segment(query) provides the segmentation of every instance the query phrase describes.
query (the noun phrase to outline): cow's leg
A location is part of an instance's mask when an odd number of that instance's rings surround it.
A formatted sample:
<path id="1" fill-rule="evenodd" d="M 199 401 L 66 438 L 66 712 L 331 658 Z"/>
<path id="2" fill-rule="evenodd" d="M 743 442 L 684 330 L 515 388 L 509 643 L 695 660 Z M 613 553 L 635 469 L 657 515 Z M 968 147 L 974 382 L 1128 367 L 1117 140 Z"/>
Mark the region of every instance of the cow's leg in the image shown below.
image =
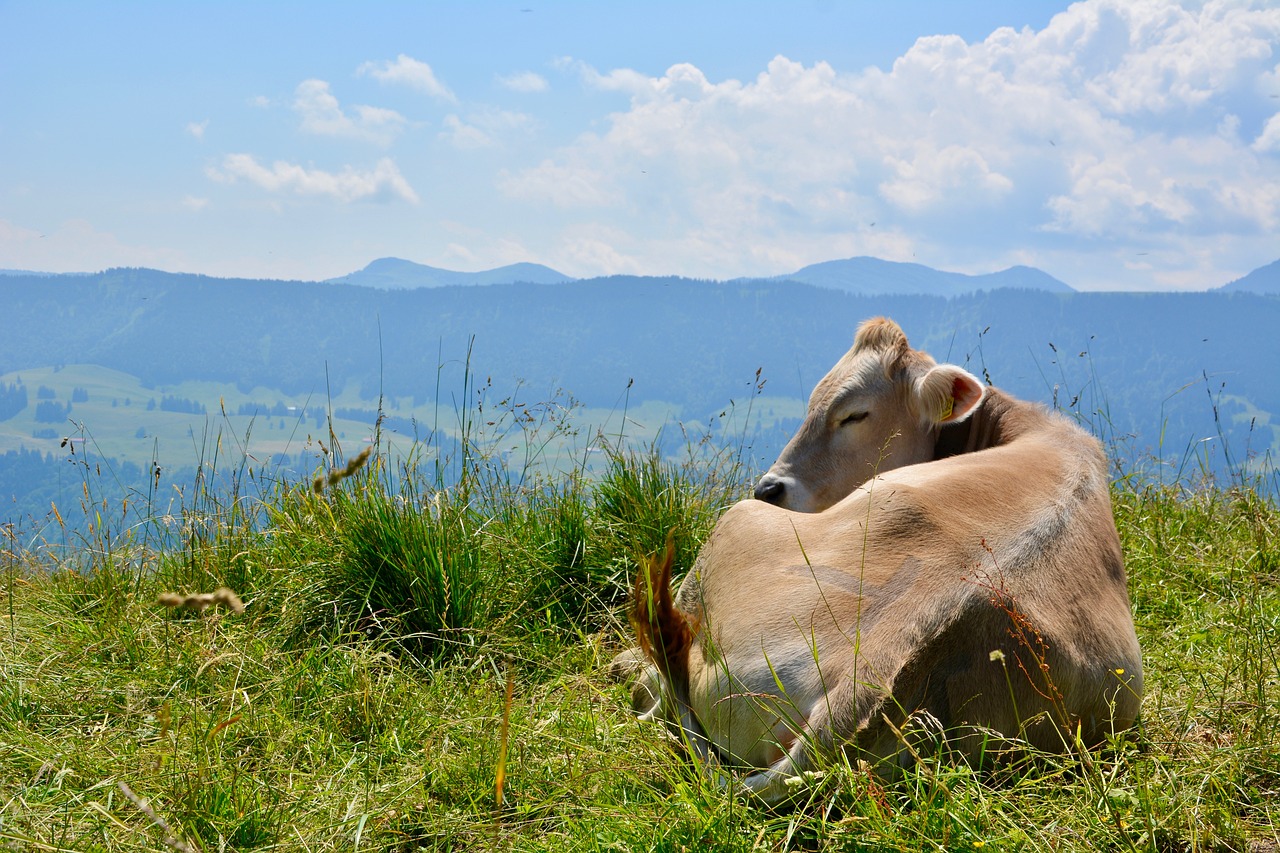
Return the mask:
<path id="1" fill-rule="evenodd" d="M 709 741 L 701 725 L 689 707 L 665 691 L 663 678 L 657 666 L 650 662 L 636 649 L 629 649 L 615 657 L 610 668 L 610 676 L 620 681 L 635 677 L 631 692 L 632 710 L 642 722 L 657 722 L 663 724 L 671 737 L 695 762 L 704 775 L 722 787 L 728 787 L 731 778 L 725 769 L 719 755 Z"/>
<path id="2" fill-rule="evenodd" d="M 896 697 L 872 683 L 848 679 L 827 695 L 811 713 L 804 729 L 786 755 L 769 767 L 747 776 L 742 782 L 743 789 L 770 804 L 790 799 L 803 781 L 803 776 L 842 752 L 870 762 L 876 773 L 885 778 L 895 778 L 919 756 L 934 753 L 945 742 L 944 724 L 927 705 L 911 708 L 903 707 Z"/>
<path id="3" fill-rule="evenodd" d="M 942 742 L 941 732 L 960 718 L 1016 734 L 1007 683 L 997 675 L 986 638 L 1003 639 L 1009 619 L 982 596 L 967 590 L 959 596 L 921 607 L 922 615 L 902 623 L 883 620 L 859 639 L 858 669 L 850 671 L 811 708 L 800 736 L 783 759 L 743 780 L 745 789 L 772 803 L 793 795 L 791 780 L 845 750 L 854 750 L 855 757 L 869 761 L 880 776 L 893 777 L 923 754 L 932 754 Z M 959 684 L 968 686 L 961 696 L 949 688 Z"/>
<path id="4" fill-rule="evenodd" d="M 786 754 L 769 767 L 749 775 L 742 780 L 742 788 L 770 805 L 793 797 L 799 777 L 815 768 L 823 757 L 832 756 L 850 740 L 860 728 L 856 721 L 884 703 L 886 695 L 883 690 L 868 683 L 846 678 L 833 688 L 811 709 L 804 727 Z M 859 708 L 866 709 L 860 715 Z"/>
<path id="5" fill-rule="evenodd" d="M 633 713 L 644 720 L 652 720 L 661 717 L 662 693 L 662 678 L 657 666 L 648 661 L 638 649 L 628 649 L 615 657 L 610 666 L 610 677 L 619 682 L 631 681 L 631 705 Z"/>

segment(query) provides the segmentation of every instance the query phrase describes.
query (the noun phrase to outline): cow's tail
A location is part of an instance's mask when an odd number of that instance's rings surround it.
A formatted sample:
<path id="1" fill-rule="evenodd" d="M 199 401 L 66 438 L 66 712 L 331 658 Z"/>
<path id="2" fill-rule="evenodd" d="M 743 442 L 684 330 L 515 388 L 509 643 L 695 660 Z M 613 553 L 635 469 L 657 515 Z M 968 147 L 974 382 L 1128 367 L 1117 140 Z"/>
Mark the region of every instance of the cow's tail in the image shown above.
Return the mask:
<path id="1" fill-rule="evenodd" d="M 637 573 L 633 591 L 633 607 L 630 616 L 640 649 L 647 658 L 655 664 L 681 704 L 687 702 L 689 679 L 689 655 L 696 628 L 690 620 L 674 603 L 671 587 L 671 576 L 674 559 L 674 539 L 669 535 L 663 555 L 650 557 Z"/>
<path id="2" fill-rule="evenodd" d="M 674 560 L 674 540 L 669 534 L 662 558 L 651 556 L 641 567 L 634 586 L 631 619 L 641 652 L 657 669 L 663 684 L 657 687 L 657 704 L 650 715 L 667 723 L 671 732 L 690 756 L 707 771 L 715 775 L 720 758 L 690 706 L 690 657 L 694 640 L 700 630 L 699 617 L 690 616 L 676 606 L 672 596 L 671 577 Z"/>

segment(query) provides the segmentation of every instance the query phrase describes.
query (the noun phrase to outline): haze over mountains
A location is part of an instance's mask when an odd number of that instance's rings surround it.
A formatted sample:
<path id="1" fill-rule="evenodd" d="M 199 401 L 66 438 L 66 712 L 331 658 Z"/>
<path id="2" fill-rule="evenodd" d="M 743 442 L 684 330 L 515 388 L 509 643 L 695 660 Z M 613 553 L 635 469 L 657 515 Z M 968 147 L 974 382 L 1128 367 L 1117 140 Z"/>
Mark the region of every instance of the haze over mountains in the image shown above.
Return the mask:
<path id="1" fill-rule="evenodd" d="M 791 281 L 853 293 L 871 295 L 908 294 L 951 296 L 983 290 L 1010 288 L 1064 293 L 1075 291 L 1070 285 L 1037 268 L 1019 265 L 987 274 L 967 274 L 938 270 L 921 264 L 890 261 L 872 257 L 862 256 L 810 264 L 790 274 L 740 278 L 733 281 Z M 434 267 L 397 258 L 380 258 L 362 269 L 325 281 L 386 289 L 521 283 L 553 284 L 576 280 L 542 264 L 520 263 L 477 272 L 463 272 Z M 1280 264 L 1278 260 L 1220 288 L 1225 290 L 1270 293 L 1280 292 Z"/>
<path id="2" fill-rule="evenodd" d="M 983 290 L 1022 289 L 1062 293 L 1075 292 L 1070 285 L 1037 268 L 1019 265 L 987 274 L 968 274 L 939 270 L 921 264 L 890 261 L 872 257 L 861 256 L 811 264 L 792 273 L 773 276 L 745 277 L 733 281 L 791 281 L 858 294 L 871 295 L 910 294 L 951 296 Z M 439 268 L 397 258 L 381 258 L 352 273 L 329 279 L 324 283 L 341 283 L 385 289 L 525 283 L 555 284 L 576 280 L 567 275 L 541 264 L 519 263 L 477 272 L 464 272 Z M 1280 293 L 1280 259 L 1236 280 L 1211 289 L 1263 293 Z"/>
<path id="3" fill-rule="evenodd" d="M 1037 268 L 1019 265 L 991 273 L 969 274 L 938 270 L 921 264 L 891 261 L 865 256 L 814 263 L 789 274 L 731 279 L 737 282 L 766 281 L 791 281 L 863 295 L 913 294 L 951 296 L 983 290 L 1022 289 L 1063 293 L 1076 292 L 1072 286 Z M 388 290 L 523 283 L 556 284 L 579 280 L 538 263 L 516 263 L 487 270 L 468 272 L 440 268 L 390 256 L 372 261 L 365 268 L 322 281 L 327 284 L 346 284 Z M 1263 293 L 1280 293 L 1280 259 L 1233 281 L 1210 289 Z M 49 273 L 21 270 L 0 269 L 0 276 L 79 276 L 93 273 Z"/>
<path id="4" fill-rule="evenodd" d="M 738 279 L 742 281 L 790 281 L 862 294 L 916 294 L 948 296 L 982 290 L 1017 288 L 1071 293 L 1072 288 L 1040 270 L 1022 265 L 990 274 L 972 275 L 937 270 L 920 264 L 895 262 L 869 257 L 856 257 L 813 264 L 789 274 Z M 374 287 L 381 289 L 405 289 L 459 285 L 480 285 L 521 283 L 554 284 L 572 281 L 571 277 L 540 264 L 520 263 L 478 272 L 462 272 L 438 268 L 396 258 L 380 258 L 362 269 L 325 282 Z"/>
<path id="5" fill-rule="evenodd" d="M 965 276 L 863 257 L 806 267 L 789 276 L 717 282 L 668 277 L 614 276 L 579 281 L 531 263 L 480 273 L 455 273 L 388 258 L 332 282 L 236 280 L 132 268 L 66 275 L 0 274 L 0 511 L 32 513 L 76 494 L 64 475 L 75 436 L 91 437 L 97 453 L 122 465 L 119 482 L 146 481 L 145 466 L 154 462 L 175 477 L 194 466 L 201 435 L 225 428 L 244 438 L 256 459 L 285 458 L 304 476 L 317 462 L 300 451 L 331 417 L 348 443 L 366 440 L 378 421 L 388 435 L 418 436 L 439 426 L 439 414 L 477 401 L 477 383 L 500 398 L 535 404 L 565 393 L 598 412 L 628 410 L 628 434 L 677 442 L 687 424 L 720 430 L 722 413 L 760 397 L 746 430 L 753 460 L 767 464 L 794 430 L 812 386 L 848 347 L 857 324 L 873 315 L 897 319 L 915 345 L 1014 393 L 1071 411 L 1134 457 L 1155 454 L 1180 475 L 1200 464 L 1219 472 L 1264 464 L 1280 452 L 1280 296 L 1272 289 L 1279 262 L 1214 291 L 1190 293 L 1081 293 L 1035 269 L 1016 268 L 984 276 Z"/>
<path id="6" fill-rule="evenodd" d="M 893 262 L 870 257 L 856 257 L 851 259 L 830 261 L 807 266 L 791 274 L 773 277 L 769 280 L 792 281 L 867 295 L 914 294 L 950 296 L 982 290 L 1014 288 L 1055 292 L 1073 292 L 1072 288 L 1041 270 L 1024 266 L 1016 266 L 995 273 L 974 275 L 940 271 L 920 264 Z"/>
<path id="7" fill-rule="evenodd" d="M 326 283 L 348 284 L 386 289 L 405 289 L 459 285 L 484 285 L 517 283 L 554 284 L 573 280 L 572 278 L 540 264 L 519 263 L 479 272 L 461 272 L 433 267 L 396 258 L 381 258 L 372 262 L 362 269 L 344 276 L 328 279 Z"/>

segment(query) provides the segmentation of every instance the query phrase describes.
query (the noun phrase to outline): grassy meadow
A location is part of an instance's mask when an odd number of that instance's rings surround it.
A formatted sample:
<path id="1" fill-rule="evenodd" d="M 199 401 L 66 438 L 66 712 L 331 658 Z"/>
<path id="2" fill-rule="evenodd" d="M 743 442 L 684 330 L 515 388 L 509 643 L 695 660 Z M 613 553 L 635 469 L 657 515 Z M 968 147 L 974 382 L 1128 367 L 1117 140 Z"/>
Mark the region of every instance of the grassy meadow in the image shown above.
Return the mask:
<path id="1" fill-rule="evenodd" d="M 1121 478 L 1113 495 L 1148 682 L 1140 729 L 1102 752 L 1043 758 L 997 776 L 925 760 L 902 781 L 883 785 L 857 765 L 837 763 L 800 791 L 794 809 L 768 810 L 725 792 L 681 763 L 658 728 L 630 716 L 627 689 L 610 678 L 609 661 L 629 643 L 624 600 L 637 563 L 675 534 L 678 567 L 688 567 L 722 509 L 746 494 L 753 475 L 739 452 L 690 441 L 684 456 L 673 460 L 643 446 L 605 443 L 592 472 L 579 463 L 552 477 L 538 455 L 505 454 L 470 438 L 488 423 L 480 412 L 462 413 L 456 477 L 445 486 L 431 451 L 329 458 L 312 478 L 276 478 L 235 461 L 246 487 L 215 491 L 193 484 L 165 517 L 137 518 L 128 507 L 102 506 L 96 526 L 68 537 L 71 545 L 33 545 L 7 527 L 0 535 L 0 849 L 44 851 L 239 850 L 1007 850 L 1280 851 L 1280 508 L 1250 485 L 1149 486 Z M 549 441 L 568 428 L 551 424 Z"/>
<path id="2" fill-rule="evenodd" d="M 540 435 L 538 455 L 547 470 L 565 470 L 586 464 L 579 432 L 597 431 L 649 442 L 673 426 L 682 416 L 680 406 L 659 400 L 628 401 L 624 387 L 614 408 L 588 407 L 562 393 L 543 394 L 518 384 L 511 388 L 469 387 L 471 399 L 416 400 L 398 397 L 369 400 L 356 385 L 295 394 L 260 386 L 248 389 L 224 382 L 190 381 L 149 387 L 130 374 L 96 365 L 70 364 L 0 374 L 0 386 L 22 383 L 32 399 L 25 410 L 6 419 L 0 414 L 0 452 L 24 449 L 63 455 L 65 437 L 86 441 L 98 458 L 146 467 L 154 461 L 174 470 L 192 468 L 210 453 L 210 441 L 220 436 L 267 472 L 272 459 L 288 458 L 293 464 L 283 470 L 305 474 L 325 453 L 331 435 L 353 455 L 375 438 L 373 415 L 381 413 L 385 419 L 378 432 L 381 453 L 401 463 L 406 457 L 436 449 L 435 437 L 459 437 L 462 427 L 454 413 L 484 397 L 494 404 L 489 411 L 476 410 L 475 417 L 496 420 L 487 426 L 485 438 L 489 452 L 524 452 L 524 437 L 533 427 Z M 803 416 L 805 400 L 752 394 L 750 419 L 757 426 Z M 68 417 L 55 423 L 36 420 L 38 388 L 50 393 L 49 401 L 72 406 Z M 204 413 L 166 410 L 160 406 L 166 398 L 203 407 Z M 78 388 L 85 399 L 72 401 Z M 702 412 L 696 419 L 718 415 Z"/>

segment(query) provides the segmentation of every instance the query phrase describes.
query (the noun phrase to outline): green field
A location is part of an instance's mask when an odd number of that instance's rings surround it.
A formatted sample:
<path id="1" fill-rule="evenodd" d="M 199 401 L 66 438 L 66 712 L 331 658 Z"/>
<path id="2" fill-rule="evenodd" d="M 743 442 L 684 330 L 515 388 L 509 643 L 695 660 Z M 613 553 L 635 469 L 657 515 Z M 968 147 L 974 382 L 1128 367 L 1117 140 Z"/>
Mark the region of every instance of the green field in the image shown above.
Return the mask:
<path id="1" fill-rule="evenodd" d="M 688 566 L 722 508 L 745 493 L 751 474 L 731 452 L 694 452 L 682 463 L 604 444 L 596 470 L 553 477 L 524 469 L 518 455 L 476 452 L 465 477 L 443 489 L 429 467 L 392 481 L 383 456 L 317 494 L 309 482 L 277 482 L 254 512 L 229 494 L 190 487 L 171 517 L 94 528 L 69 547 L 28 548 L 8 537 L 0 560 L 0 849 L 64 851 L 205 850 L 1227 850 L 1273 853 L 1280 847 L 1280 508 L 1249 488 L 1117 486 L 1114 498 L 1149 684 L 1140 729 L 1103 752 L 1040 758 L 1015 772 L 991 775 L 925 760 L 901 782 L 883 785 L 856 764 L 837 763 L 799 792 L 794 808 L 768 811 L 721 789 L 684 766 L 658 729 L 629 715 L 626 688 L 609 678 L 609 661 L 628 641 L 623 598 L 636 564 L 675 531 L 679 566 Z M 169 609 L 161 595 L 211 592 L 224 584 L 240 595 L 247 608 Z M 177 531 L 181 545 L 161 551 L 147 545 L 151 524 Z M 98 384 L 119 400 L 139 389 L 105 373 Z"/>
<path id="2" fill-rule="evenodd" d="M 146 388 L 136 377 L 92 364 L 31 369 L 0 375 L 0 385 L 22 382 L 32 398 L 25 410 L 0 423 L 0 453 L 25 449 L 65 456 L 68 438 L 100 459 L 130 462 L 146 469 L 153 461 L 175 470 L 193 467 L 225 443 L 225 450 L 243 454 L 265 469 L 282 456 L 318 467 L 330 443 L 329 430 L 352 455 L 376 437 L 371 415 L 379 411 L 395 422 L 380 431 L 381 450 L 397 460 L 420 450 L 432 434 L 457 437 L 466 427 L 493 452 L 528 453 L 528 436 L 550 470 L 571 470 L 580 466 L 599 435 L 642 443 L 652 442 L 662 430 L 679 430 L 681 408 L 659 400 L 629 402 L 622 397 L 614 408 L 587 408 L 567 397 L 550 402 L 534 401 L 524 389 L 473 388 L 465 401 L 449 397 L 417 405 L 403 398 L 361 399 L 358 387 L 319 389 L 304 395 L 290 395 L 262 386 L 244 392 L 234 384 L 190 381 Z M 760 397 L 750 401 L 751 411 L 727 412 L 724 417 L 759 426 L 802 415 L 804 401 L 786 398 Z M 71 403 L 70 415 L 54 423 L 35 420 L 38 388 L 51 389 L 53 401 L 66 406 L 78 388 L 88 399 Z M 161 409 L 165 397 L 192 402 L 205 408 L 201 414 Z M 342 415 L 354 409 L 370 415 L 359 420 Z M 245 406 L 259 408 L 259 414 L 239 414 Z M 475 421 L 465 425 L 462 412 Z M 417 435 L 406 421 L 416 423 Z"/>
<path id="3" fill-rule="evenodd" d="M 200 382 L 145 388 L 131 375 L 93 365 L 70 365 L 62 368 L 44 367 L 4 375 L 0 382 L 12 383 L 20 379 L 34 398 L 38 386 L 53 389 L 56 402 L 67 403 L 77 387 L 87 391 L 88 401 L 73 403 L 69 418 L 55 424 L 35 421 L 35 400 L 20 414 L 0 423 L 0 450 L 35 449 L 58 453 L 63 437 L 82 437 L 91 442 L 100 456 L 144 465 L 157 457 L 176 467 L 196 458 L 211 426 L 224 428 L 228 436 L 252 435 L 248 452 L 259 459 L 281 454 L 295 455 L 314 447 L 314 438 L 325 437 L 313 424 L 315 414 L 324 415 L 328 401 L 321 395 L 295 399 L 261 387 L 243 394 L 232 385 Z M 206 415 L 160 410 L 159 405 L 166 396 L 197 402 L 206 408 Z M 286 417 L 250 416 L 236 414 L 242 405 L 263 404 L 268 410 L 279 402 L 293 410 Z M 333 426 L 340 436 L 359 443 L 371 431 L 366 424 L 338 419 Z M 363 407 L 354 395 L 336 394 L 332 402 L 336 406 Z M 43 429 L 57 434 L 43 439 L 33 435 Z"/>

